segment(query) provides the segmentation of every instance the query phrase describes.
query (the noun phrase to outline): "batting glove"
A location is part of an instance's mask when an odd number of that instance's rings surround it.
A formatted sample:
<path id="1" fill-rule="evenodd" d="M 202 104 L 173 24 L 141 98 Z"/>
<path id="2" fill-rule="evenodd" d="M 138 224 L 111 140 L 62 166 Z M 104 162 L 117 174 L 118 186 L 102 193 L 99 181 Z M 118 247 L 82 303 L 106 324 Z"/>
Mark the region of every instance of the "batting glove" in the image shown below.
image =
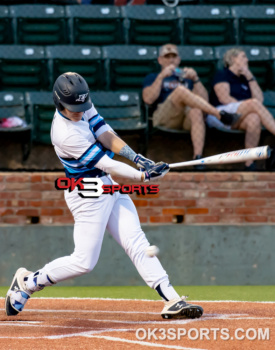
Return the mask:
<path id="1" fill-rule="evenodd" d="M 140 154 L 137 154 L 134 159 L 134 163 L 139 167 L 137 168 L 141 168 L 147 170 L 153 165 L 156 165 L 154 164 L 156 163 L 151 160 L 146 158 Z"/>
<path id="2" fill-rule="evenodd" d="M 144 182 L 153 181 L 161 178 L 170 170 L 169 165 L 169 164 L 163 162 L 159 162 L 151 166 L 150 167 L 149 169 L 144 171 L 145 179 L 144 177 Z"/>

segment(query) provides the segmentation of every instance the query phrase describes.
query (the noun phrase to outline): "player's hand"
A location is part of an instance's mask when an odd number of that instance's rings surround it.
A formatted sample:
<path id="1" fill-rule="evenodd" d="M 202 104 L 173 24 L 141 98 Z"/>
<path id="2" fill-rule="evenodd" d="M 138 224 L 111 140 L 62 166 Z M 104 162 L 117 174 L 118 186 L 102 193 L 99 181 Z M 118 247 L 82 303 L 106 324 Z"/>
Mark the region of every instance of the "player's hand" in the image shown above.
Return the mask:
<path id="1" fill-rule="evenodd" d="M 169 164 L 162 162 L 158 162 L 150 167 L 148 170 L 144 171 L 144 182 L 153 181 L 161 178 L 170 170 L 169 165 Z"/>
<path id="2" fill-rule="evenodd" d="M 147 170 L 151 167 L 149 166 L 155 165 L 155 162 L 151 160 L 146 158 L 140 154 L 137 154 L 134 160 L 134 163 L 139 167 L 137 168 L 141 168 Z"/>

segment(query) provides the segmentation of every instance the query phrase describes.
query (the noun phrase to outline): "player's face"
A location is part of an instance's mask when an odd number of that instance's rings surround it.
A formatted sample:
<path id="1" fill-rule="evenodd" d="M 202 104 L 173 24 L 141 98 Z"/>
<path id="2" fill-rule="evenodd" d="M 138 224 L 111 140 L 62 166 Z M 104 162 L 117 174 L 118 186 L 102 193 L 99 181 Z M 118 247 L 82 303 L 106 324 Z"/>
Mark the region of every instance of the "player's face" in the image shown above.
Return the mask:
<path id="1" fill-rule="evenodd" d="M 66 117 L 71 120 L 75 122 L 80 121 L 82 118 L 84 112 L 72 112 L 65 108 L 62 112 L 65 116 Z"/>

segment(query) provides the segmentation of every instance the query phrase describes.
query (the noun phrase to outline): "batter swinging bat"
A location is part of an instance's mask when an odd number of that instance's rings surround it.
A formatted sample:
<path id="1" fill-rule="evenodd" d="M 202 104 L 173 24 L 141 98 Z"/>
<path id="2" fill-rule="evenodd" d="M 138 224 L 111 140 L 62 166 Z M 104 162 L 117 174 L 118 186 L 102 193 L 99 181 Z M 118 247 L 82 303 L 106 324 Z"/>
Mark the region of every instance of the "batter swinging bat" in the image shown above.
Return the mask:
<path id="1" fill-rule="evenodd" d="M 235 163 L 244 162 L 250 160 L 257 160 L 266 159 L 270 157 L 271 150 L 270 150 L 269 146 L 261 146 L 263 147 L 258 147 L 239 150 L 220 154 L 203 158 L 201 159 L 183 162 L 170 164 L 169 165 L 170 168 L 174 168 L 181 167 L 197 165 L 202 164 L 218 164 Z"/>

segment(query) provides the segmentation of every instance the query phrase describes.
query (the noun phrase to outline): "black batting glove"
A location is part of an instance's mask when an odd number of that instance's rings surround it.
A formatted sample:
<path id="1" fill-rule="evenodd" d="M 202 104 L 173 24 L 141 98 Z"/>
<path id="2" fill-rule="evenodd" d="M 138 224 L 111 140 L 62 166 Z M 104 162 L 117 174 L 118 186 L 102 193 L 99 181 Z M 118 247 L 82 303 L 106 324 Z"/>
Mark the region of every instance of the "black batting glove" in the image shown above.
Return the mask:
<path id="1" fill-rule="evenodd" d="M 145 179 L 144 177 L 144 182 L 146 182 L 156 180 L 161 178 L 170 170 L 169 165 L 169 164 L 163 162 L 159 162 L 151 166 L 150 167 L 149 169 L 144 171 Z"/>
<path id="2" fill-rule="evenodd" d="M 140 154 L 137 154 L 134 159 L 134 163 L 139 167 L 137 168 L 141 168 L 147 170 L 153 165 L 156 165 L 154 164 L 156 163 L 151 160 L 146 158 Z"/>
<path id="3" fill-rule="evenodd" d="M 220 112 L 221 119 L 220 119 L 223 124 L 228 125 L 233 125 L 238 121 L 241 116 L 240 114 L 234 113 L 229 113 L 223 110 Z"/>

